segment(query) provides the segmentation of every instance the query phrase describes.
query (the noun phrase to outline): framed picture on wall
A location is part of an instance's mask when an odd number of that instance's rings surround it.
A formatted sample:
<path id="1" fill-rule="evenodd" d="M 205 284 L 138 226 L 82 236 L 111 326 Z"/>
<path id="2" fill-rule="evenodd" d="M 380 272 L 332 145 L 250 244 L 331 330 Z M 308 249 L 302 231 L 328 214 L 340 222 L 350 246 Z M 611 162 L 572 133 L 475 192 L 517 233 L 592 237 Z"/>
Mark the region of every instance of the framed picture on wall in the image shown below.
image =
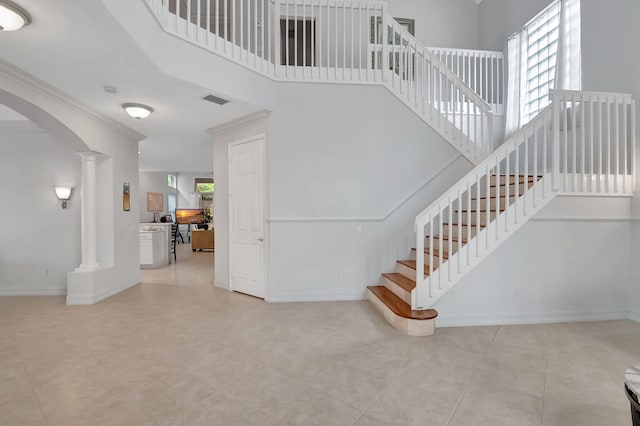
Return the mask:
<path id="1" fill-rule="evenodd" d="M 163 205 L 163 200 L 164 198 L 162 193 L 154 192 L 147 192 L 147 211 L 152 212 L 160 212 L 164 210 Z"/>
<path id="2" fill-rule="evenodd" d="M 123 211 L 130 211 L 130 183 L 124 181 L 123 186 Z"/>

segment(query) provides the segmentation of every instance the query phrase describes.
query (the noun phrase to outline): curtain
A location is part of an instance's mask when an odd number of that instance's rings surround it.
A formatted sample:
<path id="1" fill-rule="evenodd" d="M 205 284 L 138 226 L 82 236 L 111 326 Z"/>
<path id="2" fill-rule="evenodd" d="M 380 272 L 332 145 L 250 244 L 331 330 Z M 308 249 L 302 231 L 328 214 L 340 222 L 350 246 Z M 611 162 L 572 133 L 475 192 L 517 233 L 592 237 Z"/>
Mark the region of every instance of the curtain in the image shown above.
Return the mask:
<path id="1" fill-rule="evenodd" d="M 581 43 L 580 0 L 557 0 L 560 4 L 560 18 L 558 38 L 558 47 L 556 59 L 556 66 L 553 87 L 557 89 L 568 90 L 581 90 Z M 524 125 L 524 105 L 528 102 L 525 98 L 527 91 L 528 27 L 535 19 L 508 40 L 508 50 L 507 54 L 508 68 L 508 78 L 507 97 L 505 115 L 505 137 L 509 138 Z"/>
<path id="2" fill-rule="evenodd" d="M 556 89 L 567 90 L 581 90 L 581 33 L 580 0 L 561 0 L 560 24 L 559 29 L 558 47 L 556 72 L 554 86 Z"/>
<path id="3" fill-rule="evenodd" d="M 522 117 L 524 101 L 524 95 L 526 91 L 527 48 L 528 40 L 528 34 L 526 28 L 511 37 L 508 41 L 508 76 L 507 103 L 505 113 L 505 139 L 511 136 L 522 126 Z"/>

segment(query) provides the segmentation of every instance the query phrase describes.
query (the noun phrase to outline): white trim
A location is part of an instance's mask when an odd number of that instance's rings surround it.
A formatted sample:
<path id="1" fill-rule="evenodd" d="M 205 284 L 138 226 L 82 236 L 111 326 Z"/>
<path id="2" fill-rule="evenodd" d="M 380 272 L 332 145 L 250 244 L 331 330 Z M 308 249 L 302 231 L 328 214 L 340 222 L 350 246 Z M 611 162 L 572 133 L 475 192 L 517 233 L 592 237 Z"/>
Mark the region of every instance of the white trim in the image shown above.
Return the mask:
<path id="1" fill-rule="evenodd" d="M 6 120 L 4 121 L 0 121 L 0 133 L 5 134 L 45 134 L 48 133 L 34 123 L 28 120 Z"/>
<path id="2" fill-rule="evenodd" d="M 629 311 L 621 309 L 621 310 L 602 311 L 598 310 L 588 311 L 562 312 L 551 312 L 531 314 L 515 315 L 498 315 L 494 316 L 490 315 L 455 316 L 439 315 L 437 319 L 437 327 L 454 327 L 477 326 L 505 325 L 537 324 L 571 322 L 598 321 L 628 319 L 630 316 Z"/>
<path id="3" fill-rule="evenodd" d="M 316 223 L 337 222 L 384 222 L 395 212 L 429 184 L 437 177 L 455 163 L 460 158 L 464 158 L 462 154 L 458 153 L 448 162 L 430 176 L 421 184 L 417 188 L 407 195 L 387 212 L 384 216 L 376 217 L 329 217 L 291 218 L 268 218 L 266 222 L 273 223 L 299 223 L 312 222 Z"/>
<path id="4" fill-rule="evenodd" d="M 265 297 L 265 301 L 272 303 L 291 302 L 318 302 L 341 301 L 363 301 L 367 300 L 366 293 L 366 288 L 360 291 L 344 293 L 304 293 L 306 294 L 295 293 L 270 295 Z"/>
<path id="5" fill-rule="evenodd" d="M 76 99 L 57 89 L 38 79 L 34 76 L 2 59 L 0 59 L 0 76 L 7 78 L 15 83 L 35 92 L 68 108 L 79 114 L 96 121 L 129 138 L 139 141 L 146 138 L 146 136 L 124 125 L 119 122 L 96 111 Z"/>
<path id="6" fill-rule="evenodd" d="M 263 110 L 229 121 L 221 124 L 210 128 L 205 131 L 211 136 L 214 137 L 237 130 L 239 128 L 244 127 L 257 122 L 267 119 L 269 115 L 269 111 Z"/>
<path id="7" fill-rule="evenodd" d="M 223 283 L 218 281 L 214 281 L 214 287 L 216 287 L 229 291 L 231 291 L 228 283 Z"/>
<path id="8" fill-rule="evenodd" d="M 528 220 L 531 222 L 629 222 L 632 220 L 628 218 L 612 217 L 582 217 L 565 216 L 561 217 L 556 218 L 552 217 L 532 218 Z"/>
<path id="9" fill-rule="evenodd" d="M 132 287 L 141 283 L 140 277 L 132 281 L 116 287 L 114 288 L 108 289 L 97 295 L 88 294 L 82 295 L 77 295 L 67 296 L 66 303 L 68 305 L 91 305 L 95 304 L 116 294 L 126 290 Z"/>
<path id="10" fill-rule="evenodd" d="M 25 296 L 63 296 L 67 294 L 66 285 L 65 288 L 4 288 L 0 287 L 0 297 Z"/>
<path id="11" fill-rule="evenodd" d="M 93 303 L 97 303 L 105 299 L 130 288 L 141 283 L 141 278 L 137 278 L 132 281 L 111 289 L 109 289 L 93 297 Z"/>
<path id="12" fill-rule="evenodd" d="M 267 189 L 268 172 L 267 171 L 267 138 L 266 133 L 258 133 L 258 134 L 232 142 L 227 145 L 227 169 L 228 195 L 229 199 L 228 206 L 228 218 L 229 216 L 228 230 L 229 264 L 228 263 L 229 279 L 228 291 L 235 291 L 232 286 L 232 272 L 233 258 L 232 239 L 231 237 L 233 228 L 232 224 L 233 218 L 231 210 L 232 204 L 231 199 L 231 151 L 232 147 L 248 143 L 263 140 L 263 208 L 263 230 L 264 234 L 263 255 L 263 300 L 268 293 L 268 246 L 269 248 L 268 238 L 267 203 L 268 196 Z M 245 125 L 249 122 L 255 122 L 262 119 L 265 116 L 261 114 L 253 114 L 254 118 L 242 124 Z M 232 128 L 238 128 L 237 123 Z M 251 295 L 256 297 L 260 296 Z"/>

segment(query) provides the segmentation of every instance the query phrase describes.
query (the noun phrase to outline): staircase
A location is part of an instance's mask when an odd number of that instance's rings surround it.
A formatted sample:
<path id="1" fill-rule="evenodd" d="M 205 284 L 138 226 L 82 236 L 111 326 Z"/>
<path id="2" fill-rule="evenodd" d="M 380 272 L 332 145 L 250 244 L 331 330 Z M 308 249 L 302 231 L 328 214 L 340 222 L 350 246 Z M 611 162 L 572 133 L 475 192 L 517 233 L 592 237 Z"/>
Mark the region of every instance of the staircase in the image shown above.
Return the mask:
<path id="1" fill-rule="evenodd" d="M 421 336 L 433 334 L 437 312 L 431 307 L 476 266 L 558 195 L 606 196 L 631 196 L 635 190 L 635 104 L 630 95 L 571 91 L 551 91 L 549 106 L 500 146 L 493 151 L 493 110 L 502 111 L 504 103 L 504 67 L 502 53 L 424 47 L 389 15 L 386 3 L 375 1 L 334 2 L 315 0 L 143 0 L 166 32 L 278 81 L 382 85 L 471 162 L 476 167 L 415 218 L 416 242 L 407 259 L 397 261 L 395 272 L 382 274 L 381 285 L 368 287 L 369 298 L 395 328 L 404 334 Z"/>
<path id="2" fill-rule="evenodd" d="M 369 297 L 394 327 L 405 334 L 423 336 L 433 332 L 437 312 L 429 308 L 468 273 L 554 198 L 559 195 L 630 196 L 635 190 L 635 105 L 630 95 L 569 91 L 552 91 L 550 105 L 478 165 L 415 219 L 416 247 L 411 251 L 414 258 L 397 262 L 397 272 L 382 275 L 382 285 L 369 287 Z M 399 314 L 390 315 L 388 307 L 392 304 Z M 430 312 L 427 318 L 421 313 Z"/>

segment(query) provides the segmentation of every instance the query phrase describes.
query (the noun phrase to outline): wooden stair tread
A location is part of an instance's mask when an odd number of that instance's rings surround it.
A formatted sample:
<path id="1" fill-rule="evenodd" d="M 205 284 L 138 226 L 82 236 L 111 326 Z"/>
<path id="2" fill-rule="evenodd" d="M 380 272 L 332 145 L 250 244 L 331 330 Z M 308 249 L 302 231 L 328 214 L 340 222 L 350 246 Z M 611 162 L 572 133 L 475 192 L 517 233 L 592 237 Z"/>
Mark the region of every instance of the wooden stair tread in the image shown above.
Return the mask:
<path id="1" fill-rule="evenodd" d="M 442 225 L 444 229 L 444 227 L 448 227 L 451 225 L 453 226 L 470 227 L 474 228 L 479 227 L 482 229 L 486 227 L 486 225 L 479 224 L 481 225 L 475 224 L 459 224 L 455 223 L 451 224 L 447 223 L 443 223 Z"/>
<path id="2" fill-rule="evenodd" d="M 458 240 L 457 237 L 457 235 L 454 235 L 452 239 L 451 237 L 451 241 L 458 242 L 466 243 L 469 241 L 466 239 L 466 235 L 461 236 L 463 237 L 462 240 Z M 446 240 L 448 241 L 450 239 L 448 235 L 443 236 L 435 235 L 433 236 L 433 240 L 442 238 L 442 240 Z M 425 238 L 429 239 L 429 235 L 426 235 Z M 476 236 L 474 235 L 473 235 L 472 238 Z"/>
<path id="3" fill-rule="evenodd" d="M 488 198 L 493 200 L 494 199 L 498 198 L 502 199 L 506 198 L 506 194 L 501 194 L 500 197 L 493 196 L 487 197 L 481 197 L 479 198 L 480 200 L 485 200 Z M 511 193 L 509 195 L 510 198 L 516 197 L 518 195 Z M 471 198 L 471 200 L 479 200 L 476 198 Z M 522 195 L 521 196 L 522 198 Z"/>
<path id="4" fill-rule="evenodd" d="M 411 306 L 405 302 L 384 286 L 369 286 L 368 289 L 385 305 L 395 314 L 404 318 L 415 320 L 430 320 L 436 318 L 438 314 L 436 310 L 432 309 L 422 310 L 411 310 Z"/>
<path id="5" fill-rule="evenodd" d="M 447 251 L 443 250 L 442 254 L 442 258 L 447 259 L 449 258 L 449 254 Z M 433 253 L 434 258 L 438 258 L 439 256 L 439 250 L 438 248 L 434 248 L 434 255 Z M 425 254 L 429 254 L 430 253 L 430 249 L 429 248 L 425 248 L 424 251 Z M 412 248 L 411 250 L 416 252 L 416 248 Z"/>
<path id="6" fill-rule="evenodd" d="M 398 263 L 402 264 L 410 268 L 415 270 L 417 269 L 415 260 L 397 260 L 397 264 Z"/>
<path id="7" fill-rule="evenodd" d="M 396 262 L 414 270 L 417 270 L 416 261 L 414 260 L 397 260 Z M 424 268 L 424 277 L 426 278 L 429 274 L 429 265 L 425 263 Z M 438 268 L 434 267 L 433 269 L 434 271 Z"/>
<path id="8" fill-rule="evenodd" d="M 388 279 L 406 291 L 410 293 L 416 286 L 416 282 L 413 280 L 399 273 L 383 273 L 382 276 Z"/>

